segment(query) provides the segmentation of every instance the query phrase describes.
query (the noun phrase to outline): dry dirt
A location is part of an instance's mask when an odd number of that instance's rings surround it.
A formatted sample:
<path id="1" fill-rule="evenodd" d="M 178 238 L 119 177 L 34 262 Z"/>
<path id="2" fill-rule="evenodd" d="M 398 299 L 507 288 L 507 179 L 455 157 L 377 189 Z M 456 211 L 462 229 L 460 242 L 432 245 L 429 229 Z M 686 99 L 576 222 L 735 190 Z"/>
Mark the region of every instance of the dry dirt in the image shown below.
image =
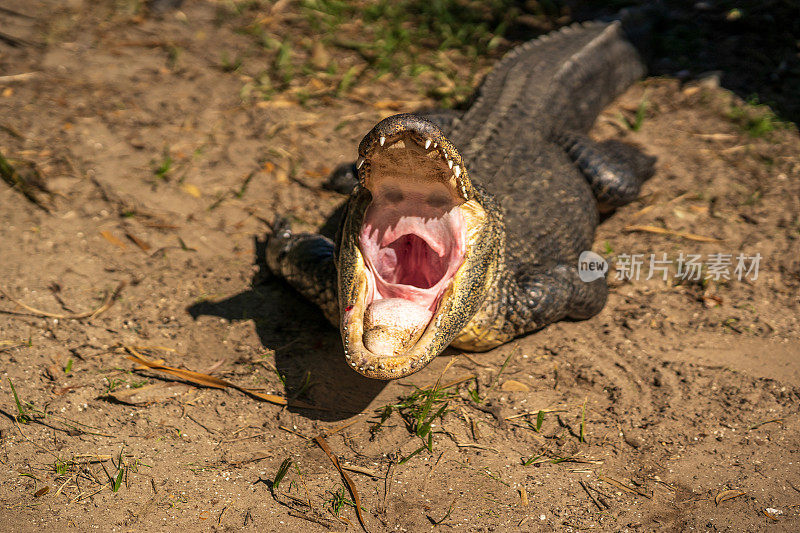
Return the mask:
<path id="1" fill-rule="evenodd" d="M 758 280 L 698 283 L 614 279 L 607 307 L 585 322 L 563 322 L 485 354 L 446 353 L 412 378 L 386 384 L 362 379 L 345 366 L 337 334 L 311 305 L 263 271 L 260 253 L 274 213 L 290 214 L 298 227 L 318 227 L 343 199 L 319 187 L 332 167 L 353 158 L 357 141 L 380 117 L 434 103 L 391 77 L 358 85 L 352 93 L 305 106 L 289 96 L 260 101 L 241 96 L 252 76 L 220 67 L 219 48 L 250 53 L 250 38 L 217 21 L 217 4 L 187 1 L 183 11 L 158 17 L 127 11 L 117 2 L 18 2 L 6 6 L 36 18 L 27 19 L 1 12 L 3 32 L 42 45 L 0 46 L 1 75 L 36 72 L 29 77 L 0 80 L 0 152 L 23 172 L 38 169 L 52 193 L 47 213 L 4 184 L 0 188 L 0 352 L 0 531 L 56 530 L 359 530 L 356 514 L 333 463 L 310 438 L 323 434 L 342 462 L 370 473 L 351 472 L 370 531 L 646 530 L 800 531 L 800 308 L 800 139 L 795 129 L 778 127 L 759 137 L 748 136 L 738 112 L 762 114 L 719 87 L 652 78 L 633 87 L 599 118 L 594 136 L 635 142 L 658 159 L 657 170 L 640 200 L 606 218 L 599 230 L 594 250 L 603 254 L 761 253 Z M 433 448 L 396 465 L 421 445 L 396 411 L 379 431 L 371 431 L 381 409 L 436 381 L 453 357 L 442 384 L 475 374 L 478 378 L 447 388 L 449 411 L 434 422 Z M 320 409 L 283 407 L 231 390 L 195 387 L 127 361 L 126 345 L 173 366 L 212 374 L 243 386 L 312 404 Z M 94 310 L 121 281 L 126 283 L 111 307 L 97 316 L 79 319 L 43 317 L 11 301 L 62 316 Z M 631 223 L 719 239 L 706 243 L 679 235 L 625 230 Z M 277 489 L 272 483 L 286 458 L 294 461 Z M 639 129 L 629 128 L 644 97 L 647 106 Z M 468 399 L 477 386 L 481 404 Z M 25 415 L 20 417 L 12 382 Z"/>

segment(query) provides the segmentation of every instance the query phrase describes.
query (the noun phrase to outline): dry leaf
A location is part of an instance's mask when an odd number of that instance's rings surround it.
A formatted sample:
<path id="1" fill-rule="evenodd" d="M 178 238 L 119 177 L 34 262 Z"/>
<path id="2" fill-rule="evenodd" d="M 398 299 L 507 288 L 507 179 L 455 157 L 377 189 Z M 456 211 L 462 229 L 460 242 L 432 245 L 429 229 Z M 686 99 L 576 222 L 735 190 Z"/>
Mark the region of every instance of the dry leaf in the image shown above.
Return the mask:
<path id="1" fill-rule="evenodd" d="M 316 68 L 320 70 L 326 69 L 330 62 L 331 57 L 322 41 L 319 40 L 315 42 L 312 50 L 311 59 L 311 64 Z"/>
<path id="2" fill-rule="evenodd" d="M 274 404 L 284 406 L 289 404 L 284 397 L 276 395 L 263 393 L 252 389 L 246 388 L 216 377 L 201 373 L 167 366 L 148 359 L 138 352 L 133 347 L 127 346 L 124 348 L 133 355 L 127 356 L 127 359 L 153 370 L 157 370 L 180 378 L 195 384 L 207 387 L 221 389 L 230 387 L 257 398 Z M 319 407 L 297 400 L 293 400 L 290 405 L 309 409 L 322 410 L 328 410 L 327 408 Z"/>
<path id="3" fill-rule="evenodd" d="M 715 496 L 715 500 L 716 506 L 723 502 L 729 500 L 745 495 L 745 492 L 737 490 L 727 490 L 719 493 Z"/>
<path id="4" fill-rule="evenodd" d="M 201 198 L 202 194 L 199 188 L 194 185 L 185 183 L 181 185 L 181 189 L 188 194 L 196 198 Z"/>
<path id="5" fill-rule="evenodd" d="M 528 386 L 521 382 L 514 380 L 509 379 L 504 382 L 501 387 L 502 391 L 513 392 L 527 392 L 530 390 Z"/>
<path id="6" fill-rule="evenodd" d="M 282 108 L 297 107 L 298 105 L 296 102 L 284 99 L 275 98 L 271 100 L 263 100 L 256 103 L 257 107 L 262 109 L 267 108 Z"/>
<path id="7" fill-rule="evenodd" d="M 340 464 L 338 459 L 331 451 L 324 437 L 320 435 L 313 439 L 328 456 L 338 470 L 348 489 L 352 497 L 355 504 L 355 508 L 358 519 L 365 532 L 368 531 L 362 515 L 360 497 L 352 480 L 349 475 L 345 472 Z"/>
<path id="8" fill-rule="evenodd" d="M 101 236 L 105 239 L 110 243 L 122 249 L 126 249 L 126 244 L 119 239 L 109 231 L 104 230 L 100 232 Z"/>

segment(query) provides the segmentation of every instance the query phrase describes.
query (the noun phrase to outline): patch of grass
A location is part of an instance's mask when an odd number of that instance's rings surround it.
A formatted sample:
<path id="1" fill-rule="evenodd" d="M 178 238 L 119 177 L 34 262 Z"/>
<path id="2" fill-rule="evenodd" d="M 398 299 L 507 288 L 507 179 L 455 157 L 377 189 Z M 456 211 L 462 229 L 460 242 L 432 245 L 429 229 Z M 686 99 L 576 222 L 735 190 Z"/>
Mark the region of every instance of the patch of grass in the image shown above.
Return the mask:
<path id="1" fill-rule="evenodd" d="M 397 464 L 403 464 L 416 455 L 426 450 L 430 453 L 433 451 L 434 435 L 439 432 L 434 429 L 436 420 L 441 421 L 448 410 L 450 402 L 456 394 L 455 387 L 440 388 L 438 383 L 430 389 L 416 389 L 413 393 L 394 404 L 385 406 L 379 410 L 379 420 L 369 429 L 373 438 L 393 413 L 397 412 L 403 420 L 408 430 L 421 439 L 422 444 L 419 448 L 400 460 Z"/>
<path id="2" fill-rule="evenodd" d="M 131 462 L 125 461 L 124 448 L 120 450 L 117 459 L 116 464 L 114 464 L 113 457 L 111 460 L 117 470 L 115 474 L 111 475 L 105 467 L 104 463 L 101 464 L 109 479 L 111 491 L 115 493 L 119 491 L 124 483 L 127 487 L 129 474 L 131 472 L 137 473 L 139 466 L 151 466 L 140 462 L 138 459 L 133 459 Z"/>
<path id="3" fill-rule="evenodd" d="M 476 72 L 483 58 L 492 54 L 501 47 L 505 38 L 521 25 L 519 15 L 523 12 L 546 21 L 563 15 L 561 7 L 542 9 L 543 2 L 534 2 L 521 6 L 519 0 L 380 0 L 362 1 L 326 0 L 300 0 L 298 7 L 301 17 L 292 19 L 292 24 L 281 27 L 264 25 L 264 6 L 249 11 L 238 10 L 237 15 L 245 15 L 238 32 L 252 37 L 259 48 L 271 55 L 270 77 L 284 89 L 305 90 L 304 99 L 307 105 L 320 104 L 320 94 L 340 96 L 347 94 L 357 81 L 376 79 L 388 74 L 420 85 L 420 92 L 428 94 L 447 106 L 457 103 L 471 93 Z M 311 61 L 313 44 L 296 40 L 304 32 L 319 35 L 325 50 L 340 49 L 330 60 Z M 308 94 L 308 82 L 312 79 L 328 88 Z M 254 82 L 248 82 L 244 95 L 261 93 Z M 290 39 L 294 39 L 295 49 L 290 44 Z"/>
<path id="4" fill-rule="evenodd" d="M 433 424 L 437 419 L 441 420 L 446 412 L 449 405 L 449 400 L 453 397 L 454 392 L 441 390 L 436 387 L 427 391 L 419 389 L 398 405 L 397 409 L 410 431 L 419 437 L 422 441 L 423 445 L 407 457 L 400 460 L 400 465 L 418 453 L 426 449 L 432 454 L 433 448 L 433 437 L 436 432 L 432 429 Z"/>
<path id="5" fill-rule="evenodd" d="M 533 456 L 526 460 L 523 457 L 522 461 L 522 465 L 524 466 L 528 466 L 533 464 L 537 464 L 543 462 L 547 460 L 542 454 L 537 455 Z"/>
<path id="6" fill-rule="evenodd" d="M 353 84 L 358 73 L 359 73 L 360 69 L 358 66 L 353 66 L 346 72 L 338 84 L 336 92 L 337 96 L 341 96 L 347 93 Z"/>
<path id="7" fill-rule="evenodd" d="M 634 131 L 638 131 L 640 130 L 645 119 L 648 105 L 647 96 L 646 91 L 637 108 L 633 123 L 631 125 L 631 129 Z"/>
<path id="8" fill-rule="evenodd" d="M 535 433 L 536 432 L 540 432 L 544 421 L 545 416 L 545 412 L 541 410 L 539 410 L 534 428 Z"/>
<path id="9" fill-rule="evenodd" d="M 289 470 L 292 464 L 292 458 L 287 458 L 282 462 L 277 471 L 272 482 L 271 489 L 273 492 L 279 489 L 281 483 L 283 479 Z"/>
<path id="10" fill-rule="evenodd" d="M 219 67 L 223 72 L 231 73 L 236 72 L 241 68 L 243 63 L 243 59 L 238 55 L 233 57 L 229 56 L 228 52 L 223 51 L 220 56 Z"/>
<path id="11" fill-rule="evenodd" d="M 291 44 L 287 39 L 279 44 L 273 67 L 274 75 L 279 79 L 280 79 L 284 87 L 287 87 L 291 82 L 294 77 L 294 66 L 292 62 L 292 48 Z"/>
<path id="12" fill-rule="evenodd" d="M 764 104 L 760 103 L 757 96 L 753 96 L 742 104 L 738 104 L 734 103 L 725 114 L 727 118 L 733 122 L 744 132 L 753 138 L 762 138 L 767 137 L 777 130 L 790 129 L 794 126 L 791 123 L 783 121 L 774 113 L 770 107 Z"/>
<path id="13" fill-rule="evenodd" d="M 514 348 L 504 361 L 499 370 L 492 383 L 483 396 L 480 395 L 477 388 L 477 379 L 476 382 L 476 388 L 468 391 L 468 393 L 473 402 L 478 403 L 482 403 L 488 396 L 498 383 L 501 375 L 502 375 L 511 359 L 517 354 L 519 350 L 518 348 Z"/>
<path id="14" fill-rule="evenodd" d="M 61 477 L 66 476 L 70 469 L 71 465 L 69 461 L 65 461 L 60 459 L 56 459 L 53 466 L 53 469 L 57 477 Z"/>
<path id="15" fill-rule="evenodd" d="M 15 418 L 19 423 L 26 424 L 31 420 L 31 417 L 27 414 L 27 410 L 22 404 L 16 391 L 12 381 L 8 377 L 8 382 L 10 386 L 14 399 L 18 413 Z"/>
<path id="16" fill-rule="evenodd" d="M 647 95 L 646 91 L 643 95 L 641 100 L 632 119 L 621 113 L 618 114 L 619 121 L 626 127 L 632 131 L 640 131 L 647 115 L 648 102 L 647 99 Z"/>
<path id="17" fill-rule="evenodd" d="M 333 515 L 338 517 L 341 511 L 345 505 L 355 508 L 355 503 L 347 497 L 346 489 L 344 485 L 340 484 L 336 490 L 328 491 L 331 497 L 325 501 L 329 510 Z"/>
<path id="18" fill-rule="evenodd" d="M 154 176 L 161 181 L 168 181 L 170 173 L 173 167 L 174 161 L 170 154 L 168 149 L 164 149 L 162 160 L 159 162 L 154 161 L 155 166 L 153 172 Z"/>
<path id="19" fill-rule="evenodd" d="M 126 380 L 122 378 L 113 378 L 103 377 L 106 382 L 106 387 L 103 395 L 107 395 L 113 392 L 123 385 L 126 384 Z"/>

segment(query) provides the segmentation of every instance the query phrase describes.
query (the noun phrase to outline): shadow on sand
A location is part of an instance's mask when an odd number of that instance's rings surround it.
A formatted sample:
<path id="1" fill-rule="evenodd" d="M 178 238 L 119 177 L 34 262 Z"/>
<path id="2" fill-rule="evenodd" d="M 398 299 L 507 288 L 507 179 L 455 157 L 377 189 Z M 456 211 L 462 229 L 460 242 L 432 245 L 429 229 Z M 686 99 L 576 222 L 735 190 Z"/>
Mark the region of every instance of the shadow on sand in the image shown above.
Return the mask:
<path id="1" fill-rule="evenodd" d="M 275 366 L 285 380 L 285 394 L 291 399 L 300 391 L 299 399 L 331 410 L 327 412 L 290 408 L 310 418 L 331 421 L 347 418 L 363 411 L 386 386 L 386 382 L 368 379 L 353 371 L 345 362 L 339 334 L 327 321 L 319 310 L 283 282 L 270 274 L 264 262 L 264 241 L 256 240 L 256 264 L 260 270 L 255 275 L 250 289 L 217 302 L 201 302 L 186 308 L 193 318 L 203 315 L 216 316 L 230 321 L 253 320 L 262 345 L 275 351 Z M 305 388 L 307 372 L 310 385 Z"/>

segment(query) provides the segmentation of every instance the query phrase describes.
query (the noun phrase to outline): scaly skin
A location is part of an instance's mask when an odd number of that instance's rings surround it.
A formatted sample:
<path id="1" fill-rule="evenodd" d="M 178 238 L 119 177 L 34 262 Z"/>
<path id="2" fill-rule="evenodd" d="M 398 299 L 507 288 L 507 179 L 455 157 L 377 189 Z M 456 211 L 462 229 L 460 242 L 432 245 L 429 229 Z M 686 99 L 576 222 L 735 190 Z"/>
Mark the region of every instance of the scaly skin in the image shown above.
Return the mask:
<path id="1" fill-rule="evenodd" d="M 487 77 L 470 109 L 445 132 L 432 122 L 417 115 L 398 115 L 381 121 L 361 140 L 357 164 L 358 182 L 350 196 L 335 244 L 321 236 L 295 235 L 282 226 L 269 241 L 267 261 L 271 269 L 323 308 L 330 320 L 341 329 L 346 360 L 359 373 L 377 379 L 394 379 L 417 371 L 449 345 L 468 350 L 486 350 L 564 318 L 586 319 L 603 309 L 608 291 L 604 279 L 583 283 L 577 273 L 578 255 L 591 248 L 598 219 L 598 199 L 612 207 L 634 200 L 653 160 L 636 167 L 622 150 L 608 150 L 584 136 L 601 109 L 645 72 L 635 49 L 625 39 L 618 23 L 590 23 L 567 28 L 513 49 Z M 363 346 L 366 271 L 358 240 L 367 207 L 371 200 L 371 159 L 382 149 L 400 141 L 425 146 L 434 160 L 446 162 L 452 170 L 431 178 L 451 188 L 468 223 L 468 245 L 465 257 L 422 336 L 405 352 L 389 357 L 378 357 Z"/>

